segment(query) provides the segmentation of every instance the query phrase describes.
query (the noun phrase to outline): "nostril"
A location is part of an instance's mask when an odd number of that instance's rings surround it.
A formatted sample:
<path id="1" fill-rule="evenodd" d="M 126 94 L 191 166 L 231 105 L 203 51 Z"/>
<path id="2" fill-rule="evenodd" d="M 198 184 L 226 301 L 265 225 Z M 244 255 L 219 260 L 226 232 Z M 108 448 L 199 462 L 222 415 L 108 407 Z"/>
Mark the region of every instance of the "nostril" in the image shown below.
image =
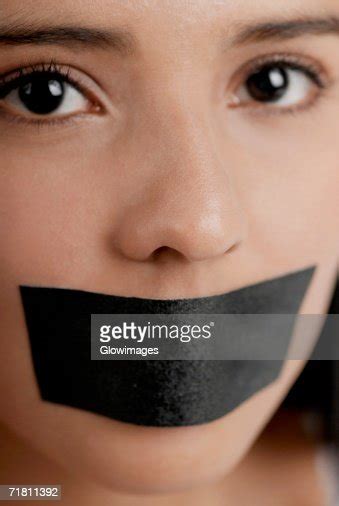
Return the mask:
<path id="1" fill-rule="evenodd" d="M 155 259 L 164 254 L 168 253 L 171 248 L 170 248 L 167 246 L 160 246 L 162 247 L 158 247 L 152 254 L 152 257 Z"/>
<path id="2" fill-rule="evenodd" d="M 228 255 L 234 252 L 240 247 L 241 241 L 238 241 L 236 242 L 228 248 L 226 249 L 225 250 L 225 254 L 229 254 Z"/>
<path id="3" fill-rule="evenodd" d="M 175 249 L 167 246 L 162 246 L 153 251 L 151 255 L 150 259 L 157 262 L 176 259 L 184 259 L 184 255 L 182 253 Z"/>

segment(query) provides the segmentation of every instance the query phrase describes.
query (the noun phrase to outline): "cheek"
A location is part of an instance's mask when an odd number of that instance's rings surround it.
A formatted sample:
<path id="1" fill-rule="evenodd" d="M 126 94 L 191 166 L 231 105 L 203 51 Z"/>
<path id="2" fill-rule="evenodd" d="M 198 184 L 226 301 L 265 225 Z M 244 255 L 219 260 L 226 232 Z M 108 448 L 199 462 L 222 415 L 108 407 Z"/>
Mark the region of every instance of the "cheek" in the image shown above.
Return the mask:
<path id="1" fill-rule="evenodd" d="M 313 166 L 306 164 L 308 170 L 303 170 L 301 174 L 298 166 L 295 175 L 280 177 L 285 168 L 276 164 L 274 169 L 279 171 L 279 175 L 271 186 L 271 190 L 264 186 L 254 193 L 257 202 L 253 202 L 253 196 L 249 197 L 252 201 L 254 209 L 250 216 L 250 237 L 260 251 L 275 251 L 279 257 L 290 258 L 292 262 L 297 257 L 316 262 L 338 253 L 339 221 L 337 196 L 339 187 L 338 172 L 332 160 L 332 168 L 327 167 L 319 178 L 317 163 L 313 161 Z"/>
<path id="2" fill-rule="evenodd" d="M 107 247 L 125 206 L 138 197 L 138 189 L 144 180 L 147 166 L 146 155 L 141 169 L 140 154 L 137 146 L 116 139 L 111 129 L 105 123 L 96 130 L 92 127 L 55 135 L 39 133 L 35 135 L 21 132 L 17 138 L 13 135 L 0 137 L 0 150 L 3 154 L 0 169 L 0 200 L 2 204 L 0 215 L 0 228 L 3 239 L 0 244 L 0 255 L 3 261 L 0 272 L 12 275 L 27 283 L 41 279 L 56 286 L 64 283 L 78 285 L 82 279 L 92 278 L 94 272 L 102 271 L 102 262 L 107 261 L 112 268 L 111 250 Z"/>
<path id="3" fill-rule="evenodd" d="M 230 133 L 231 140 L 237 147 L 237 156 L 238 164 L 232 174 L 249 221 L 248 247 L 264 256 L 293 262 L 297 255 L 308 263 L 339 253 L 339 215 L 338 211 L 339 167 L 337 152 L 336 126 L 338 110 L 334 107 L 330 111 L 327 106 L 318 113 L 318 119 L 315 127 L 315 117 L 308 113 L 302 113 L 299 117 L 273 118 L 254 122 L 240 117 L 236 117 Z"/>
<path id="4" fill-rule="evenodd" d="M 1 270 L 5 276 L 13 275 L 22 281 L 32 282 L 43 278 L 47 284 L 54 279 L 65 280 L 75 271 L 81 273 L 81 264 L 85 268 L 87 259 L 93 263 L 101 237 L 102 229 L 110 217 L 104 216 L 100 205 L 101 189 L 108 185 L 103 182 L 98 169 L 104 163 L 90 145 L 90 139 L 80 135 L 81 143 L 75 141 L 73 136 L 69 142 L 65 141 L 54 146 L 46 138 L 46 144 L 33 144 L 29 150 L 25 142 L 22 149 L 5 149 L 5 159 L 1 162 L 0 179 L 0 198 L 3 205 L 0 215 L 0 225 L 2 240 L 0 246 L 0 255 L 3 260 Z M 81 146 L 87 141 L 88 148 L 85 158 Z M 115 202 L 113 193 L 111 201 Z"/>

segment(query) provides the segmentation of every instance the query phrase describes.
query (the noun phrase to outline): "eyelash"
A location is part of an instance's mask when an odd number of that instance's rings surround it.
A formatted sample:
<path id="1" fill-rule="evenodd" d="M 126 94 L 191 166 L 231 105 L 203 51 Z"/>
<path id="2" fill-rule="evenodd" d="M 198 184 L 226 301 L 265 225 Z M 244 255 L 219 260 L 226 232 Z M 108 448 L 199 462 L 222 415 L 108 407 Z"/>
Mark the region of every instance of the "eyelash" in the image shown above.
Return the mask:
<path id="1" fill-rule="evenodd" d="M 240 72 L 244 70 L 248 73 L 247 77 L 252 73 L 259 70 L 263 66 L 269 64 L 276 64 L 280 63 L 285 64 L 291 68 L 295 68 L 299 70 L 303 71 L 321 87 L 325 86 L 325 71 L 321 65 L 316 63 L 308 57 L 300 55 L 296 55 L 288 53 L 274 53 L 274 54 L 257 57 L 247 63 L 240 68 Z"/>
<path id="2" fill-rule="evenodd" d="M 62 77 L 65 81 L 75 87 L 79 91 L 83 92 L 83 91 L 79 84 L 70 77 L 71 68 L 59 65 L 53 61 L 49 63 L 33 64 L 26 67 L 15 70 L 0 77 L 0 100 L 6 97 L 9 92 L 13 90 L 22 83 L 22 81 L 28 77 L 33 77 L 36 75 L 43 73 L 49 73 L 54 76 Z"/>
<path id="3" fill-rule="evenodd" d="M 29 64 L 22 68 L 17 69 L 0 76 L 0 102 L 11 92 L 17 88 L 26 80 L 42 73 L 47 73 L 54 77 L 61 79 L 66 83 L 70 85 L 85 97 L 92 106 L 94 112 L 102 111 L 103 107 L 92 93 L 79 80 L 72 77 L 73 70 L 71 66 L 63 65 L 59 64 L 54 61 L 48 63 Z M 304 73 L 317 86 L 319 90 L 326 89 L 329 84 L 329 79 L 327 74 L 322 66 L 309 57 L 283 53 L 276 53 L 257 57 L 241 66 L 231 80 L 233 89 L 236 83 L 245 84 L 250 76 L 266 65 L 275 64 L 283 65 L 286 69 L 299 71 Z M 12 121 L 34 125 L 42 126 L 51 125 L 59 125 L 76 119 L 75 116 L 35 118 L 10 114 L 0 109 L 0 113 L 4 115 Z M 257 112 L 267 114 L 280 114 L 293 113 L 299 110 L 305 109 L 310 107 L 312 103 L 302 106 L 287 107 L 283 108 L 272 107 L 266 104 L 263 105 L 258 103 L 254 106 L 246 108 L 253 110 L 250 112 Z M 244 108 L 244 105 L 235 105 L 230 102 L 229 106 L 235 108 L 240 107 Z"/>

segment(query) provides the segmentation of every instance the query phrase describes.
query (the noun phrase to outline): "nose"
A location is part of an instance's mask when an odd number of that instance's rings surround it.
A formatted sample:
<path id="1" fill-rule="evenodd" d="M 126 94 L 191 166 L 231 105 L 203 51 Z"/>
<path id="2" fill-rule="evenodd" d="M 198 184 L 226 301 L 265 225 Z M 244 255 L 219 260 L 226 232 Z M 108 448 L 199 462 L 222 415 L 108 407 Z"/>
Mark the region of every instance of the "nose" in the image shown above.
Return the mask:
<path id="1" fill-rule="evenodd" d="M 138 192 L 134 192 L 133 201 L 126 206 L 115 234 L 115 245 L 123 256 L 133 261 L 153 261 L 166 251 L 192 262 L 205 260 L 227 254 L 243 240 L 245 232 L 245 219 L 231 178 L 230 161 L 225 160 L 216 147 L 216 142 L 205 122 L 198 123 L 196 119 L 192 120 L 177 121 L 165 134 L 160 128 L 153 137 L 157 139 L 157 145 L 153 148 L 151 157 L 147 156 L 147 162 L 143 182 L 138 181 Z"/>

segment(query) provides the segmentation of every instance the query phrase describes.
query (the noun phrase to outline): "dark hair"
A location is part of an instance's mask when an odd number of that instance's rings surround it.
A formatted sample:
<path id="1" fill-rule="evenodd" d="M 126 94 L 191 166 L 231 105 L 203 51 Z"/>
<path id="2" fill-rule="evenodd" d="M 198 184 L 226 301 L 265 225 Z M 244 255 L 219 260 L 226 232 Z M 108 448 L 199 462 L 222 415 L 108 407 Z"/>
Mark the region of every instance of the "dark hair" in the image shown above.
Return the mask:
<path id="1" fill-rule="evenodd" d="M 296 408 L 302 410 L 310 410 L 320 412 L 323 416 L 324 421 L 325 437 L 339 446 L 339 361 L 319 360 L 310 360 L 284 402 L 283 408 Z M 328 314 L 339 314 L 339 279 L 338 279 L 330 308 Z M 333 326 L 331 329 L 325 325 L 319 341 L 326 338 L 326 333 L 330 331 L 333 332 Z"/>

